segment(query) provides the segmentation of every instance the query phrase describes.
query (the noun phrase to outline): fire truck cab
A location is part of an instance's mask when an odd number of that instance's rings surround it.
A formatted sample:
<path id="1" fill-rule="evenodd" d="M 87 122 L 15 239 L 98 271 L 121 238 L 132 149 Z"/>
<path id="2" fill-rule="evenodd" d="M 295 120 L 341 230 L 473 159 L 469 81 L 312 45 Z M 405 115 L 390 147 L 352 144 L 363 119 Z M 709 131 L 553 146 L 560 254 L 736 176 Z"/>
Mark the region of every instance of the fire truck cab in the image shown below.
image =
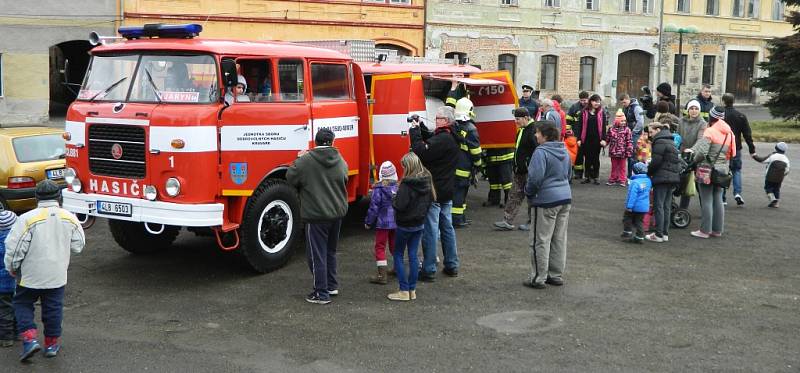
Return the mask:
<path id="1" fill-rule="evenodd" d="M 349 167 L 348 196 L 350 202 L 367 195 L 376 159 L 396 162 L 409 149 L 408 138 L 400 131 L 382 138 L 370 110 L 380 111 L 390 99 L 406 89 L 405 84 L 380 87 L 374 84 L 396 74 L 372 73 L 371 98 L 367 97 L 364 70 L 350 56 L 333 50 L 293 43 L 197 39 L 201 25 L 147 25 L 119 28 L 124 41 L 100 45 L 92 50 L 92 59 L 77 99 L 68 109 L 65 134 L 67 163 L 63 207 L 77 214 L 87 228 L 98 217 L 107 218 L 113 238 L 122 248 L 133 253 L 150 253 L 170 247 L 183 226 L 199 234 L 215 235 L 221 249 L 239 250 L 251 268 L 259 272 L 269 272 L 286 264 L 301 227 L 297 192 L 285 182 L 285 172 L 301 151 L 311 148 L 316 131 L 328 127 L 336 133 L 335 143 Z M 394 125 L 407 128 L 406 117 L 415 111 L 406 104 L 392 110 Z"/>

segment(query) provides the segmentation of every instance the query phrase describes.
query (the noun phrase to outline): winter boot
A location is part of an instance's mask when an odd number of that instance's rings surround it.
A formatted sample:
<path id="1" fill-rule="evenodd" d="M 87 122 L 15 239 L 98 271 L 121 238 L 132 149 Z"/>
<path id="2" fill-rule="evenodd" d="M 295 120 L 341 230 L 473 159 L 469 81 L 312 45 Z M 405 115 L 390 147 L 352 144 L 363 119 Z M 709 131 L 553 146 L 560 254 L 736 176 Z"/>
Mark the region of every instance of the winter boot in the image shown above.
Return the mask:
<path id="1" fill-rule="evenodd" d="M 59 351 L 61 346 L 59 341 L 59 337 L 53 337 L 45 336 L 45 345 L 44 356 L 49 358 L 56 357 Z"/>
<path id="2" fill-rule="evenodd" d="M 369 282 L 375 284 L 385 285 L 388 283 L 387 278 L 387 273 L 386 266 L 379 266 L 378 265 L 376 274 L 374 277 L 370 277 Z"/>
<path id="3" fill-rule="evenodd" d="M 19 359 L 21 361 L 25 361 L 31 357 L 37 352 L 41 350 L 41 347 L 37 339 L 37 329 L 30 329 L 22 333 L 23 345 L 23 349 Z"/>
<path id="4" fill-rule="evenodd" d="M 409 291 L 397 291 L 399 292 L 388 294 L 387 297 L 388 299 L 394 301 L 409 301 L 411 300 Z"/>

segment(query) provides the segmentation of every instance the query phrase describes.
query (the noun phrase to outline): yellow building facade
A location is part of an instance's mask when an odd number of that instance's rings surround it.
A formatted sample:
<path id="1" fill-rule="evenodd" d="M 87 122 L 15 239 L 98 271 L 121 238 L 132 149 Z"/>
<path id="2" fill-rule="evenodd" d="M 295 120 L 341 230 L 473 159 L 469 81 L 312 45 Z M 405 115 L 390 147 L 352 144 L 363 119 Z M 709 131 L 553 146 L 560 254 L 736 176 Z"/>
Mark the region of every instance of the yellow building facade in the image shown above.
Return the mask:
<path id="1" fill-rule="evenodd" d="M 772 38 L 788 36 L 793 33 L 791 24 L 785 21 L 786 10 L 783 3 L 778 0 L 664 0 L 664 29 L 661 53 L 660 80 L 673 84 L 673 94 L 677 93 L 677 84 L 681 85 L 680 103 L 684 104 L 697 95 L 704 84 L 711 85 L 715 103 L 721 103 L 720 96 L 727 92 L 734 93 L 737 103 L 764 103 L 768 98 L 765 93 L 752 87 L 752 82 L 763 74 L 757 65 L 768 58 L 767 41 Z M 679 34 L 673 31 L 682 29 L 695 32 L 683 33 L 682 56 L 679 56 Z"/>
<path id="2" fill-rule="evenodd" d="M 378 47 L 397 51 L 399 55 L 421 56 L 424 52 L 424 27 L 425 21 L 424 0 L 376 0 L 364 1 L 342 0 L 133 0 L 124 2 L 123 24 L 129 26 L 150 23 L 198 23 L 204 26 L 202 38 L 226 38 L 248 40 L 283 40 L 287 41 L 308 40 L 362 39 L 374 39 Z"/>

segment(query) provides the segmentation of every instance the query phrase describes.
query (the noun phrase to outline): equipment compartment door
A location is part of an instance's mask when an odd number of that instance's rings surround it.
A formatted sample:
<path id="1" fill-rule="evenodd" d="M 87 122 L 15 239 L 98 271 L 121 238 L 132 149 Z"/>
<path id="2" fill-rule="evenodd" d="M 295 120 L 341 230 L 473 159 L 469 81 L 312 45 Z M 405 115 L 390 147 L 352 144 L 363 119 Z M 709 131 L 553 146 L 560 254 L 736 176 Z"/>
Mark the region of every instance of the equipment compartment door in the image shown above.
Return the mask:
<path id="1" fill-rule="evenodd" d="M 469 87 L 471 100 L 474 105 L 474 111 L 476 115 L 476 126 L 479 132 L 482 148 L 503 148 L 514 147 L 516 128 L 512 110 L 518 106 L 518 100 L 510 74 L 506 71 L 471 74 L 469 79 L 458 79 Z"/>
<path id="2" fill-rule="evenodd" d="M 394 163 L 399 175 L 402 176 L 402 169 L 399 162 L 403 155 L 408 152 L 410 147 L 408 116 L 416 113 L 426 125 L 435 126 L 433 118 L 426 118 L 424 97 L 421 84 L 415 84 L 412 91 L 412 73 L 399 73 L 397 74 L 373 75 L 371 85 L 371 95 L 372 99 L 370 107 L 371 128 L 371 162 L 374 180 L 377 180 L 377 170 L 382 162 L 388 160 Z M 412 100 L 420 101 L 416 106 L 411 104 Z M 413 110 L 412 106 L 418 109 Z"/>

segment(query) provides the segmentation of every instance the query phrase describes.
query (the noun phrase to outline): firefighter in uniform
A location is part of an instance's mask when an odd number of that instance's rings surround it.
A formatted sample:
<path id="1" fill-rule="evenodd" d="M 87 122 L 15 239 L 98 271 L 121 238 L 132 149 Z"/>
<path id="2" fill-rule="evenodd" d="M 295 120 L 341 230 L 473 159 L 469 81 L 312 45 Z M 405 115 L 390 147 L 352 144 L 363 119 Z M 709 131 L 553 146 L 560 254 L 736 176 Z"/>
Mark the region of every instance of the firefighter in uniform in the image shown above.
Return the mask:
<path id="1" fill-rule="evenodd" d="M 456 169 L 456 178 L 453 198 L 452 217 L 454 227 L 466 227 L 469 223 L 466 218 L 466 198 L 470 184 L 474 182 L 475 172 L 482 164 L 482 152 L 478 132 L 473 121 L 473 104 L 467 96 L 454 100 L 457 94 L 457 90 L 451 90 L 446 103 L 451 106 L 455 100 L 455 124 L 453 124 L 456 140 L 460 148 L 459 158 Z"/>
<path id="2" fill-rule="evenodd" d="M 572 131 L 577 134 L 580 126 L 578 122 L 578 119 L 583 108 L 588 104 L 589 94 L 586 90 L 579 93 L 579 101 L 574 103 L 568 110 L 566 113 L 567 129 Z M 584 169 L 582 153 L 579 147 L 577 158 L 573 167 L 574 171 L 574 178 L 579 179 L 583 178 L 583 173 Z"/>

